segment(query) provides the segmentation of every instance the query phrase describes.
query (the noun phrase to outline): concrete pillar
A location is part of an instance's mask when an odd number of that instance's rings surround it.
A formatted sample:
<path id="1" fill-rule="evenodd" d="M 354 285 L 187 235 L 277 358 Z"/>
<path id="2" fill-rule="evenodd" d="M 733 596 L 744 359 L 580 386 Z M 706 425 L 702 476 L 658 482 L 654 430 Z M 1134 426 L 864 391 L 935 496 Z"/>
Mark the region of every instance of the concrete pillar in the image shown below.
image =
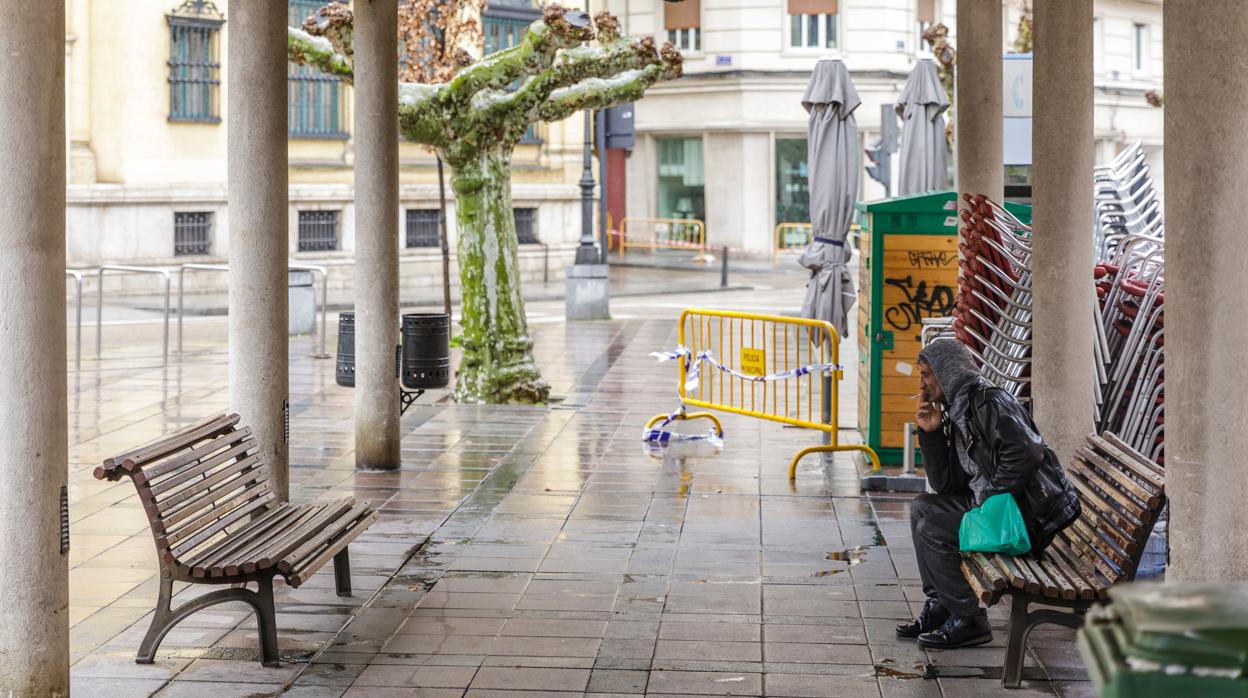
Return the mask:
<path id="1" fill-rule="evenodd" d="M 956 17 L 955 119 L 956 183 L 961 208 L 961 193 L 984 194 L 997 201 L 1002 201 L 1004 184 L 1002 86 L 1002 3 L 998 0 L 957 0 Z"/>
<path id="2" fill-rule="evenodd" d="M 1094 309 L 1092 233 L 1093 229 L 1092 170 L 1094 165 L 1093 98 L 1093 0 L 1046 0 L 1035 4 L 1035 46 L 1033 60 L 1033 301 L 1032 395 L 1034 415 L 1044 438 L 1067 463 L 1094 426 L 1093 318 Z"/>
<path id="3" fill-rule="evenodd" d="M 0 441 L 0 532 L 0 587 L 6 596 L 0 606 L 0 696 L 69 695 L 68 563 L 62 544 L 61 502 L 67 482 L 67 378 L 65 278 L 65 90 L 65 3 L 6 3 L 4 21 L 0 22 L 0 42 L 5 54 L 0 69 L 0 171 L 5 185 L 0 188 L 0 303 L 6 312 L 0 323 L 0 343 L 7 354 L 0 363 L 0 422 L 6 430 Z"/>
<path id="4" fill-rule="evenodd" d="M 399 388 L 395 373 L 395 348 L 399 341 L 398 192 L 397 29 L 396 0 L 372 0 L 355 3 L 355 159 L 356 307 L 356 380 L 354 409 L 356 466 L 369 469 L 391 469 L 400 467 L 400 437 Z"/>
<path id="5" fill-rule="evenodd" d="M 288 455 L 286 416 L 288 392 L 287 281 L 288 230 L 286 5 L 272 2 L 233 2 L 229 3 L 227 103 L 228 126 L 229 304 L 229 352 L 230 406 L 255 433 L 262 458 L 271 468 L 274 487 L 281 500 L 288 500 Z"/>
<path id="6" fill-rule="evenodd" d="M 1248 114 L 1248 74 L 1227 67 L 1248 63 L 1248 14 L 1238 0 L 1168 0 L 1164 5 L 1164 131 L 1167 171 L 1164 210 L 1168 244 L 1166 248 L 1166 482 L 1170 504 L 1168 581 L 1248 580 L 1248 507 L 1243 506 L 1248 476 L 1243 460 L 1248 448 L 1248 368 L 1243 351 L 1248 345 L 1248 322 L 1243 315 L 1243 300 L 1248 282 L 1248 256 L 1243 254 L 1248 203 L 1241 186 L 1248 177 L 1248 132 L 1243 129 L 1244 114 Z"/>

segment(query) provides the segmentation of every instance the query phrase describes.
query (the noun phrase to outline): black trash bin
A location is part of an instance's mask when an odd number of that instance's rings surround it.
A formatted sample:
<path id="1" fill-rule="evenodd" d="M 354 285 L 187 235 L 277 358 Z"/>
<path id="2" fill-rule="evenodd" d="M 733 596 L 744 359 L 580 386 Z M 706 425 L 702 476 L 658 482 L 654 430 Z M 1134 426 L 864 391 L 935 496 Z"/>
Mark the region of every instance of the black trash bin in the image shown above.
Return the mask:
<path id="1" fill-rule="evenodd" d="M 413 390 L 445 388 L 450 382 L 450 317 L 444 313 L 414 313 L 403 315 L 401 329 L 402 343 L 401 379 L 403 387 Z"/>
<path id="2" fill-rule="evenodd" d="M 336 368 L 336 382 L 339 386 L 348 387 L 354 387 L 355 383 L 354 344 L 354 312 L 343 312 L 339 314 L 338 328 Z"/>

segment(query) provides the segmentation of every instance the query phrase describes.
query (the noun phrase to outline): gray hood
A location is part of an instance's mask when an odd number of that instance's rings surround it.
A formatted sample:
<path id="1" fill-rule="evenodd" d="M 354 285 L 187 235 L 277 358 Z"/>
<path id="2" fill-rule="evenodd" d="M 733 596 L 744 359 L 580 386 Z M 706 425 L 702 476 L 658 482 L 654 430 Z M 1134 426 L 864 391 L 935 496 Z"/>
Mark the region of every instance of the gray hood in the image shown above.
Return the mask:
<path id="1" fill-rule="evenodd" d="M 968 434 L 966 422 L 971 390 L 980 384 L 981 380 L 973 355 L 967 347 L 953 339 L 944 338 L 935 340 L 919 352 L 919 358 L 930 366 L 944 394 L 948 413 L 950 418 L 964 434 Z"/>

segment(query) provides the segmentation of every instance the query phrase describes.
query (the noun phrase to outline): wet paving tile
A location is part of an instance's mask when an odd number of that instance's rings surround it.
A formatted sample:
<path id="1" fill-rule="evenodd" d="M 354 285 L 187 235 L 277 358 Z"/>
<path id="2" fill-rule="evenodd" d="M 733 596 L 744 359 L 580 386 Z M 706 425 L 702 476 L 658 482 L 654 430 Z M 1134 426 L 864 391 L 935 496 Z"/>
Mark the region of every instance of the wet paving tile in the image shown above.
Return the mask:
<path id="1" fill-rule="evenodd" d="M 78 391 L 71 472 L 71 608 L 75 695 L 267 695 L 293 680 L 290 696 L 701 695 L 882 696 L 999 695 L 1005 612 L 993 610 L 997 641 L 983 649 L 931 654 L 894 638 L 891 627 L 921 604 L 905 499 L 863 497 L 849 460 L 808 458 L 792 484 L 783 469 L 789 453 L 818 441 L 817 435 L 739 416 L 726 416 L 727 444 L 721 451 L 646 453 L 637 438 L 641 423 L 673 406 L 672 384 L 658 380 L 650 352 L 677 342 L 673 319 L 622 320 L 584 325 L 536 324 L 537 360 L 563 400 L 548 407 L 467 406 L 424 399 L 404 416 L 403 468 L 388 473 L 354 471 L 352 393 L 333 384 L 333 362 L 310 360 L 305 340 L 292 341 L 291 499 L 349 495 L 378 507 L 382 518 L 352 546 L 355 597 L 337 599 L 330 574 L 318 575 L 298 590 L 278 586 L 279 643 L 288 660 L 277 670 L 260 667 L 254 619 L 246 608 L 221 606 L 193 615 L 169 634 L 154 666 L 135 665 L 132 656 L 149 620 L 157 571 L 149 527 L 129 483 L 98 483 L 89 474 L 99 460 L 206 416 L 226 402 L 225 357 L 220 345 L 187 355 L 175 386 L 156 369 L 134 371 L 108 365 Z M 1091 695 L 1069 631 L 1041 629 L 1034 633 L 1026 688 L 1037 695 Z M 929 663 L 942 673 L 939 681 L 918 678 Z M 179 586 L 179 601 L 204 592 Z M 848 345 L 841 361 L 857 361 Z"/>

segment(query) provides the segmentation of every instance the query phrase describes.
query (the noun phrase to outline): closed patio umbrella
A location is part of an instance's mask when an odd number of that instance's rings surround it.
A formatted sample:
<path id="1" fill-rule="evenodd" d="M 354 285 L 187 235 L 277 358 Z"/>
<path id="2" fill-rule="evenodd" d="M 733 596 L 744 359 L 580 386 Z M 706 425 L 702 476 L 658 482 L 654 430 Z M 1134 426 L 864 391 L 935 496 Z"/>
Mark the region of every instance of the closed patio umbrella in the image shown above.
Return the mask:
<path id="1" fill-rule="evenodd" d="M 905 195 L 947 189 L 947 156 L 944 112 L 951 106 L 939 79 L 934 61 L 926 58 L 919 61 L 908 77 L 895 109 L 902 120 L 900 151 L 899 195 Z"/>
<path id="2" fill-rule="evenodd" d="M 808 155 L 810 210 L 813 238 L 799 258 L 799 263 L 812 272 L 802 309 L 803 317 L 829 321 L 843 338 L 848 336 L 848 314 L 856 299 L 853 279 L 847 267 L 852 251 L 844 244 L 852 218 L 858 186 L 859 169 L 857 128 L 853 112 L 861 103 L 843 61 L 823 58 L 816 65 L 801 105 L 808 111 Z"/>

